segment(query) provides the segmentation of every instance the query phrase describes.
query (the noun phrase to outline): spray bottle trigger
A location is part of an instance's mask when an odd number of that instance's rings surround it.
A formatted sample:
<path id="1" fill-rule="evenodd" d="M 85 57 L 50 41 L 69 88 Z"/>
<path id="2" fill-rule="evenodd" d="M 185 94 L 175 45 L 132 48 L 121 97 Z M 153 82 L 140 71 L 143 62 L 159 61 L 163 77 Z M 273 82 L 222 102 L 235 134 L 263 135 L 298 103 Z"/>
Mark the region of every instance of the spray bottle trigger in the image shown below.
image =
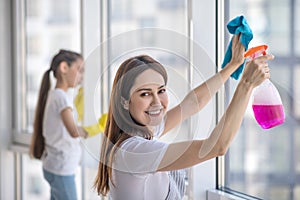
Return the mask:
<path id="1" fill-rule="evenodd" d="M 268 47 L 267 45 L 261 45 L 259 46 L 253 47 L 249 49 L 249 50 L 245 52 L 244 56 L 245 58 L 249 57 L 253 59 L 262 54 L 262 55 L 266 55 L 266 51 Z"/>

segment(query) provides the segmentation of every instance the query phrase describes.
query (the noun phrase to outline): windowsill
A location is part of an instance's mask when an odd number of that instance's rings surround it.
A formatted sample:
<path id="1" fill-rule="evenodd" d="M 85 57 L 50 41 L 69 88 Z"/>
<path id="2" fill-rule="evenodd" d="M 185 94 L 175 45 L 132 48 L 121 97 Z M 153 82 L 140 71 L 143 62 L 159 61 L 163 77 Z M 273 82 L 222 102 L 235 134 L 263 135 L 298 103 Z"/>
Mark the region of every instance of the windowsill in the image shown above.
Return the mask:
<path id="1" fill-rule="evenodd" d="M 11 151 L 19 153 L 28 154 L 29 152 L 29 147 L 27 145 L 16 143 L 12 143 L 9 147 L 8 149 Z"/>
<path id="2" fill-rule="evenodd" d="M 251 197 L 252 196 L 243 195 L 243 197 L 241 197 L 237 195 L 231 194 L 227 192 L 220 190 L 214 189 L 212 189 L 207 191 L 207 200 L 259 200 L 259 198 Z"/>

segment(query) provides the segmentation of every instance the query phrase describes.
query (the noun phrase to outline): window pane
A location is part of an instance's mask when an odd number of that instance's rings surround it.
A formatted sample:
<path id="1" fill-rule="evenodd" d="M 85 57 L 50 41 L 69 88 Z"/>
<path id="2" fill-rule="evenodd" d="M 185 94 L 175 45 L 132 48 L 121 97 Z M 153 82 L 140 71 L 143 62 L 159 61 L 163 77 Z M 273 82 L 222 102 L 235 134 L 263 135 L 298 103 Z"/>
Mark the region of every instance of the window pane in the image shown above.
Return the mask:
<path id="1" fill-rule="evenodd" d="M 296 14 L 295 21 L 295 26 L 294 24 L 295 30 L 295 42 L 296 54 L 299 58 L 300 54 L 300 0 L 295 0 L 296 2 L 296 4 L 294 8 L 295 10 L 295 16 Z"/>
<path id="2" fill-rule="evenodd" d="M 18 102 L 18 105 L 23 105 L 22 109 L 23 113 L 19 112 L 18 115 L 22 116 L 22 127 L 17 127 L 21 130 L 28 133 L 32 133 L 33 120 L 40 86 L 42 77 L 45 71 L 49 68 L 52 57 L 62 48 L 80 52 L 80 0 L 76 0 L 72 1 L 68 0 L 47 0 L 43 1 L 35 0 L 27 0 L 23 2 L 17 0 L 18 6 L 24 3 L 24 9 L 22 13 L 25 13 L 24 26 L 20 28 L 25 31 L 23 36 L 24 40 L 17 45 L 26 45 L 18 47 L 25 50 L 25 57 L 21 64 L 22 68 L 15 69 L 19 72 L 25 70 L 20 73 L 24 75 L 24 80 L 16 80 L 18 89 L 25 95 L 24 102 Z M 20 187 L 22 187 L 22 199 L 30 199 L 34 200 L 50 198 L 50 189 L 48 184 L 43 177 L 42 170 L 42 162 L 30 159 L 25 153 L 22 157 L 21 176 L 22 183 Z M 78 196 L 81 197 L 81 187 L 80 170 L 76 174 L 76 180 Z M 22 98 L 17 98 L 17 101 L 22 101 Z M 52 87 L 55 85 L 53 81 Z"/>
<path id="3" fill-rule="evenodd" d="M 295 118 L 300 119 L 300 81 L 299 77 L 300 71 L 300 64 L 297 64 L 295 70 L 294 77 L 293 75 L 294 80 L 293 95 L 294 99 L 293 104 L 293 110 Z"/>
<path id="4" fill-rule="evenodd" d="M 292 8 L 299 9 L 299 3 L 295 7 L 297 1 L 263 0 L 248 1 L 230 0 L 229 15 L 231 19 L 241 14 L 245 16 L 253 32 L 254 37 L 250 44 L 250 47 L 260 44 L 267 44 L 269 47 L 269 52 L 275 55 L 275 60 L 269 62 L 271 73 L 271 80 L 279 92 L 284 106 L 286 118 L 284 124 L 267 130 L 261 128 L 255 120 L 252 108 L 251 101 L 249 104 L 240 130 L 229 151 L 226 156 L 226 164 L 225 187 L 254 196 L 264 199 L 281 200 L 295 200 L 299 195 L 299 191 L 300 181 L 299 177 L 300 171 L 298 155 L 300 141 L 299 128 L 299 110 L 297 110 L 299 103 L 299 94 L 299 78 L 300 73 L 298 60 L 300 55 L 296 53 L 298 47 L 293 47 L 297 38 L 297 28 L 293 29 L 291 22 L 295 21 L 299 26 L 299 14 L 296 12 L 292 12 Z M 230 81 L 229 83 L 231 88 L 236 88 L 236 82 Z M 296 33 L 291 34 L 292 29 Z M 232 96 L 232 92 L 226 95 Z"/>
<path id="5" fill-rule="evenodd" d="M 21 128 L 31 132 L 33 122 L 35 106 L 36 106 L 37 96 L 43 73 L 50 67 L 50 63 L 53 55 L 58 52 L 62 48 L 80 52 L 80 0 L 73 1 L 67 0 L 54 0 L 56 1 L 48 0 L 44 1 L 34 0 L 26 0 L 25 6 L 26 12 L 25 20 L 26 60 L 24 64 L 26 71 L 26 87 L 22 86 L 26 89 L 26 102 L 25 106 L 26 114 L 24 112 L 22 116 L 27 116 L 25 127 Z"/>
<path id="6" fill-rule="evenodd" d="M 23 194 L 22 195 L 22 199 L 38 200 L 45 199 L 50 199 L 50 187 L 48 183 L 43 177 L 42 164 L 39 160 L 32 159 L 26 154 L 22 154 L 22 189 Z M 80 200 L 82 190 L 81 189 L 81 170 L 79 167 L 75 175 L 75 179 L 77 190 L 77 195 Z"/>
<path id="7" fill-rule="evenodd" d="M 178 97 L 183 95 L 178 95 L 177 91 L 183 94 L 185 94 L 188 88 L 188 84 L 183 84 L 178 81 L 178 78 L 182 80 L 188 80 L 189 64 L 187 59 L 188 57 L 188 39 L 187 8 L 186 1 L 178 0 L 169 0 L 165 1 L 157 0 L 151 1 L 129 0 L 114 0 L 110 2 L 109 24 L 110 34 L 110 62 L 112 62 L 112 70 L 111 74 L 115 74 L 115 71 L 120 64 L 127 58 L 134 55 L 145 54 L 149 54 L 166 66 L 167 70 L 169 70 L 169 77 L 170 79 L 168 85 L 181 88 L 170 94 L 175 96 L 170 97 L 170 104 L 177 103 Z M 150 30 L 146 28 L 156 28 Z M 113 75 L 111 81 L 113 81 Z"/>
<path id="8" fill-rule="evenodd" d="M 291 6 L 289 5 L 289 1 L 280 1 L 262 0 L 248 1 L 244 0 L 240 1 L 236 0 L 230 0 L 230 11 L 229 15 L 231 19 L 239 15 L 244 15 L 246 18 L 254 34 L 254 37 L 250 44 L 251 45 L 266 44 L 270 47 L 270 51 L 275 55 L 289 55 L 290 47 L 290 39 L 289 41 L 291 27 L 290 18 Z"/>
<path id="9" fill-rule="evenodd" d="M 148 54 L 165 66 L 168 73 L 168 86 L 173 87 L 168 89 L 170 103 L 169 108 L 180 101 L 189 88 L 188 79 L 189 81 L 189 69 L 190 65 L 188 57 L 189 42 L 188 38 L 187 1 L 181 0 L 154 0 L 150 1 L 130 0 L 111 0 L 109 14 L 109 42 L 110 56 L 109 61 L 111 68 L 111 85 L 113 80 L 115 72 L 120 64 L 126 59 L 132 56 L 143 54 Z M 184 138 L 175 138 L 179 140 Z"/>
<path id="10" fill-rule="evenodd" d="M 22 154 L 22 183 L 23 199 L 30 199 L 34 200 L 45 199 L 50 199 L 50 188 L 48 184 L 44 178 L 43 179 L 42 164 L 40 161 L 36 160 L 30 159 L 28 155 L 24 154 L 23 156 Z"/>
<path id="11" fill-rule="evenodd" d="M 166 1 L 158 0 L 149 1 L 127 0 L 111 0 L 110 3 L 110 22 L 111 36 L 131 30 L 139 28 L 153 27 L 157 28 L 173 30 L 178 32 L 182 34 L 187 34 L 187 14 L 186 1 L 180 0 L 164 0 Z"/>
<path id="12" fill-rule="evenodd" d="M 300 153 L 300 137 L 298 136 L 299 137 L 295 137 L 295 148 L 296 146 L 295 153 L 295 157 L 294 155 L 295 161 L 295 168 L 296 174 L 300 174 L 300 157 L 296 155 L 299 155 Z M 300 128 L 299 125 L 295 131 L 299 133 L 300 133 Z M 298 185 L 298 189 L 297 189 L 299 192 L 299 196 L 300 194 L 300 185 Z"/>
<path id="13" fill-rule="evenodd" d="M 300 186 L 296 186 L 294 190 L 295 198 L 296 199 L 300 199 Z"/>

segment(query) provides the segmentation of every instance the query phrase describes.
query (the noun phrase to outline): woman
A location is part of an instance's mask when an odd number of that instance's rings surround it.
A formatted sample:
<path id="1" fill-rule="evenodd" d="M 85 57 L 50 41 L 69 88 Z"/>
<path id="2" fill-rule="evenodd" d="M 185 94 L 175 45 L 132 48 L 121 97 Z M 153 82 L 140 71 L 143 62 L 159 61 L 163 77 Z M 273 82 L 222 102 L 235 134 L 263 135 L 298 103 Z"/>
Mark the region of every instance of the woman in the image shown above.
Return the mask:
<path id="1" fill-rule="evenodd" d="M 95 186 L 99 194 L 105 195 L 109 194 L 111 199 L 133 200 L 148 199 L 182 199 L 184 191 L 184 186 L 181 174 L 179 170 L 187 168 L 205 161 L 225 154 L 238 130 L 241 124 L 252 90 L 270 76 L 267 61 L 273 59 L 272 55 L 263 56 L 247 63 L 232 100 L 220 121 L 207 139 L 187 141 L 169 144 L 156 140 L 158 134 L 163 135 L 189 117 L 201 110 L 235 70 L 244 62 L 244 48 L 239 41 L 239 36 L 234 36 L 232 50 L 232 58 L 225 68 L 202 84 L 190 91 L 180 104 L 167 111 L 168 97 L 166 92 L 167 74 L 163 66 L 149 56 L 143 55 L 130 58 L 121 64 L 116 74 L 112 90 L 107 122 L 100 157 L 98 172 L 95 182 Z"/>

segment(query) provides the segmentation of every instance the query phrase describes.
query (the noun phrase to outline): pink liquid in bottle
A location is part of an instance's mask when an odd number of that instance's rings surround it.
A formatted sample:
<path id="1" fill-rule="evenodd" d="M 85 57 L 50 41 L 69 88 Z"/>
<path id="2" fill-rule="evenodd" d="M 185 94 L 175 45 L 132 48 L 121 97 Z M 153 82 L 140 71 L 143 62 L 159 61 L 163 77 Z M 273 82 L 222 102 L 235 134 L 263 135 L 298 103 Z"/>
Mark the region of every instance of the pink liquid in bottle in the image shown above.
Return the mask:
<path id="1" fill-rule="evenodd" d="M 275 126 L 283 123 L 285 118 L 284 113 L 283 105 L 252 105 L 255 117 L 257 121 L 260 125 L 262 128 L 267 129 L 271 128 Z"/>

